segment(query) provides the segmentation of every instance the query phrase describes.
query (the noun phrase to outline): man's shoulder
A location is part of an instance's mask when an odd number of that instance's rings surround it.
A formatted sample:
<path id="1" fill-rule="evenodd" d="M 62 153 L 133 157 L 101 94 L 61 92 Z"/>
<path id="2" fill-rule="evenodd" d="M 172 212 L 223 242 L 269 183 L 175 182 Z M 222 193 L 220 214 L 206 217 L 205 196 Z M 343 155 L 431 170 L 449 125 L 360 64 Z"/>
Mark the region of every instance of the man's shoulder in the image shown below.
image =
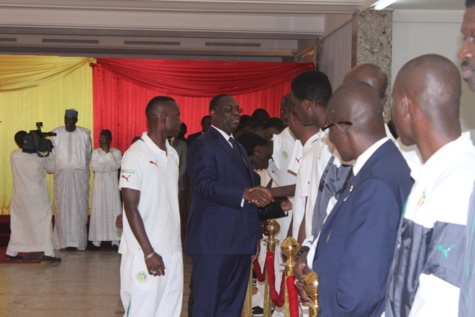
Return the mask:
<path id="1" fill-rule="evenodd" d="M 89 136 L 91 131 L 88 129 L 83 127 L 77 126 L 76 125 L 76 129 L 81 132 L 88 135 Z"/>

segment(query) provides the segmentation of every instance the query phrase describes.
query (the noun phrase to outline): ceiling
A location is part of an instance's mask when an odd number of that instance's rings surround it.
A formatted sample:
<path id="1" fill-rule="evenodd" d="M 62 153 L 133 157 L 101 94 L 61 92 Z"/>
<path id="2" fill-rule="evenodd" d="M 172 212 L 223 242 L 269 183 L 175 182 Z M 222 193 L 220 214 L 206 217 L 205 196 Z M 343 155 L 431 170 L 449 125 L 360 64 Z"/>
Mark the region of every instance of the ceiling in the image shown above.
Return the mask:
<path id="1" fill-rule="evenodd" d="M 315 49 L 317 39 L 323 37 L 351 19 L 353 12 L 367 8 L 376 0 L 165 0 L 0 0 L 0 54 L 35 54 L 110 57 L 179 58 L 291 61 L 298 55 Z M 397 9 L 464 10 L 463 0 L 400 0 L 389 8 Z"/>

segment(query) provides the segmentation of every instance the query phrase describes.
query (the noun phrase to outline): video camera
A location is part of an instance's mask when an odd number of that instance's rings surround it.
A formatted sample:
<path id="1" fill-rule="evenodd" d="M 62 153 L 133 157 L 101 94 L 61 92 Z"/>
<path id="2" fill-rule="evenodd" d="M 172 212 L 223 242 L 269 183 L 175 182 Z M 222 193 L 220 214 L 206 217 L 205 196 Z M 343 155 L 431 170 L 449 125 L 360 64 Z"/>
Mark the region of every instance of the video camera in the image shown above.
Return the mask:
<path id="1" fill-rule="evenodd" d="M 32 130 L 24 136 L 23 141 L 22 151 L 26 153 L 36 153 L 40 157 L 45 157 L 49 156 L 50 152 L 54 147 L 51 140 L 46 138 L 52 136 L 56 136 L 56 133 L 50 132 L 44 133 L 40 130 L 43 125 L 42 121 L 36 123 L 37 128 L 36 130 Z"/>

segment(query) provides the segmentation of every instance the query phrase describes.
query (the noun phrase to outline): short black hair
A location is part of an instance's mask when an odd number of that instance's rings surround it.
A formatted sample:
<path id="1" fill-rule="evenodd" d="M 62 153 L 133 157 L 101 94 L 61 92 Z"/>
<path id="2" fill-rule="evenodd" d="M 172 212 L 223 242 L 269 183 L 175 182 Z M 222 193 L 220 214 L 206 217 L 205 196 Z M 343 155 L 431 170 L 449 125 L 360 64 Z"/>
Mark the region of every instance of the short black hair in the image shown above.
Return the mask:
<path id="1" fill-rule="evenodd" d="M 22 130 L 20 131 L 19 131 L 15 134 L 14 139 L 18 147 L 22 148 L 23 146 L 24 141 L 24 137 L 27 133 L 26 131 Z"/>
<path id="2" fill-rule="evenodd" d="M 258 108 L 256 109 L 255 109 L 251 116 L 254 120 L 259 121 L 265 121 L 270 118 L 270 116 L 268 112 L 264 109 L 262 108 Z"/>
<path id="3" fill-rule="evenodd" d="M 210 115 L 206 115 L 202 117 L 201 122 L 202 123 L 207 119 L 211 119 L 211 116 Z"/>
<path id="4" fill-rule="evenodd" d="M 161 102 L 174 102 L 176 101 L 172 98 L 167 96 L 156 96 L 149 101 L 146 108 L 145 113 L 147 117 L 148 118 L 156 104 L 160 103 Z"/>
<path id="5" fill-rule="evenodd" d="M 248 156 L 252 156 L 256 147 L 266 145 L 270 143 L 270 141 L 265 139 L 258 135 L 253 133 L 246 133 L 241 135 L 236 139 L 245 147 Z"/>
<path id="6" fill-rule="evenodd" d="M 475 5 L 475 0 L 466 0 L 465 4 L 467 9 Z"/>
<path id="7" fill-rule="evenodd" d="M 217 106 L 219 101 L 222 97 L 228 96 L 231 97 L 230 95 L 226 94 L 220 94 L 215 96 L 211 99 L 209 107 L 209 111 L 213 110 L 217 110 Z"/>
<path id="8" fill-rule="evenodd" d="M 271 118 L 265 122 L 263 128 L 265 129 L 273 127 L 277 129 L 280 132 L 285 129 L 285 125 L 283 123 L 281 119 L 274 117 L 272 118 Z"/>
<path id="9" fill-rule="evenodd" d="M 310 101 L 314 102 L 324 107 L 327 107 L 328 102 L 332 95 L 332 89 L 331 84 L 327 76 L 322 72 L 314 70 L 309 70 L 301 73 L 294 78 L 291 84 L 292 92 L 295 98 L 302 100 L 306 99 Z"/>
<path id="10" fill-rule="evenodd" d="M 112 134 L 110 130 L 106 129 L 105 129 L 101 131 L 100 135 L 105 135 L 107 137 L 111 140 L 112 140 Z"/>

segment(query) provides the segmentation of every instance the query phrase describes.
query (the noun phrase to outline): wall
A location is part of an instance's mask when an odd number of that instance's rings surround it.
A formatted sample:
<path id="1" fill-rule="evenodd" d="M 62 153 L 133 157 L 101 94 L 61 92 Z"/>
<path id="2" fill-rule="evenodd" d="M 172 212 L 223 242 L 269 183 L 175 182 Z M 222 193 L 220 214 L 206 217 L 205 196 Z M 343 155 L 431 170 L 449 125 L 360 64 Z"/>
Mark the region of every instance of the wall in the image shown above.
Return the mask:
<path id="1" fill-rule="evenodd" d="M 462 36 L 460 32 L 460 28 L 463 17 L 463 11 L 439 11 L 417 10 L 408 11 L 404 10 L 395 10 L 393 17 L 393 43 L 392 66 L 392 77 L 394 82 L 395 77 L 402 66 L 411 59 L 424 54 L 435 53 L 444 56 L 453 61 L 456 65 L 460 65 L 457 54 L 462 44 Z M 473 139 L 475 128 L 475 93 L 470 91 L 467 84 L 463 83 L 461 115 L 462 128 L 464 131 L 471 130 Z"/>
<path id="2" fill-rule="evenodd" d="M 351 68 L 352 35 L 352 23 L 349 22 L 344 25 L 323 39 L 321 40 L 320 47 L 321 50 L 319 56 L 318 69 L 323 72 L 328 76 L 334 90 L 340 86 L 344 76 Z"/>

